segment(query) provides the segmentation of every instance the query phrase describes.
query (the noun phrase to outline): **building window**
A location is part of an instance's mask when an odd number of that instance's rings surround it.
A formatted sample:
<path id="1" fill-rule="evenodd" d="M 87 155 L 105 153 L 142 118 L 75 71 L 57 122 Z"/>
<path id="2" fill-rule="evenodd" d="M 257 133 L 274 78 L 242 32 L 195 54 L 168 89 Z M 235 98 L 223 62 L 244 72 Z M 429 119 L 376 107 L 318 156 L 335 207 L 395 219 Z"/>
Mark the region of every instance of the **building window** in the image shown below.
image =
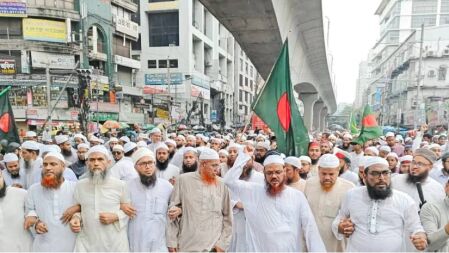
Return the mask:
<path id="1" fill-rule="evenodd" d="M 446 80 L 447 68 L 447 66 L 440 66 L 438 72 L 438 79 L 439 81 L 443 81 Z"/>
<path id="2" fill-rule="evenodd" d="M 432 15 L 413 15 L 412 18 L 411 24 L 412 28 L 420 28 L 423 23 L 424 23 L 425 26 L 435 26 L 436 24 L 436 14 Z"/>
<path id="3" fill-rule="evenodd" d="M 150 0 L 147 2 L 151 3 L 160 2 L 172 1 L 176 1 L 174 0 Z"/>
<path id="4" fill-rule="evenodd" d="M 152 13 L 148 14 L 149 24 L 149 47 L 161 47 L 168 46 L 172 44 L 179 46 L 179 12 L 165 12 L 163 13 Z"/>
<path id="5" fill-rule="evenodd" d="M 241 86 L 242 88 L 243 84 L 243 77 L 240 73 L 239 78 L 239 86 Z"/>
<path id="6" fill-rule="evenodd" d="M 254 81 L 250 80 L 250 88 L 252 92 L 253 90 L 253 82 Z"/>
<path id="7" fill-rule="evenodd" d="M 242 94 L 242 90 L 239 90 L 239 102 L 242 102 L 243 95 Z"/>
<path id="8" fill-rule="evenodd" d="M 157 61 L 155 60 L 148 60 L 148 67 L 149 69 L 153 68 L 157 68 Z"/>
<path id="9" fill-rule="evenodd" d="M 243 61 L 244 60 L 240 59 L 240 71 L 244 72 L 243 71 Z"/>
<path id="10" fill-rule="evenodd" d="M 167 68 L 167 60 L 159 60 L 159 68 Z"/>
<path id="11" fill-rule="evenodd" d="M 247 88 L 248 84 L 248 79 L 249 78 L 245 77 L 245 85 Z"/>
<path id="12" fill-rule="evenodd" d="M 178 68 L 178 60 L 176 59 L 170 59 L 169 62 L 170 68 Z"/>
<path id="13" fill-rule="evenodd" d="M 248 74 L 248 63 L 244 64 L 246 65 L 245 70 L 246 74 Z"/>
<path id="14" fill-rule="evenodd" d="M 250 66 L 250 75 L 252 78 L 253 74 L 253 68 L 254 67 Z"/>
<path id="15" fill-rule="evenodd" d="M 245 92 L 245 102 L 248 102 L 248 92 Z"/>
<path id="16" fill-rule="evenodd" d="M 412 3 L 412 13 L 415 14 L 419 14 L 436 13 L 437 11 L 438 0 L 413 0 Z"/>

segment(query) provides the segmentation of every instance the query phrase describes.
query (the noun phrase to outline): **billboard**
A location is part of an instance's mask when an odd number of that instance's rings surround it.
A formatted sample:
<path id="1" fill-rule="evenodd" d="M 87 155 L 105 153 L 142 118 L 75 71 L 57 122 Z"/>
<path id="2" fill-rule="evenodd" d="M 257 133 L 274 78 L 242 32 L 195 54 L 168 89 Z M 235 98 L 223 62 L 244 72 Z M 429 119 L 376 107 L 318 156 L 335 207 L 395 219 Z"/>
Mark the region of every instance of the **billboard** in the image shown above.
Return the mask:
<path id="1" fill-rule="evenodd" d="M 16 64 L 14 59 L 4 59 L 0 58 L 0 74 L 7 75 L 17 74 L 16 73 Z"/>
<path id="2" fill-rule="evenodd" d="M 67 38 L 67 30 L 65 22 L 41 19 L 27 18 L 22 19 L 23 27 L 23 36 L 25 40 L 31 40 L 53 42 L 58 42 L 65 43 Z"/>
<path id="3" fill-rule="evenodd" d="M 15 0 L 17 1 L 11 0 L 0 0 L 0 17 L 26 17 L 27 15 L 26 11 L 27 9 L 26 4 L 26 0 Z"/>
<path id="4" fill-rule="evenodd" d="M 33 68 L 45 68 L 48 66 L 52 69 L 74 69 L 75 65 L 75 57 L 74 55 L 62 54 L 48 53 L 44 52 L 38 52 L 32 51 L 31 54 L 31 63 Z"/>

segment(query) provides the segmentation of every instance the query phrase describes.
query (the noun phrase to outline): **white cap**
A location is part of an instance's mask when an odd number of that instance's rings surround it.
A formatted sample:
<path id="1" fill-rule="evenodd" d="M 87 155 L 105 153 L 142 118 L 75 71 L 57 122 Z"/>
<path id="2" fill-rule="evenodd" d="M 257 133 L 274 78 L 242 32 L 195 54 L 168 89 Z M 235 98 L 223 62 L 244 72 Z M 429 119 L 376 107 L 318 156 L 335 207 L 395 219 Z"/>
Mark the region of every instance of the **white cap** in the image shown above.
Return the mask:
<path id="1" fill-rule="evenodd" d="M 87 140 L 85 136 L 81 134 L 75 134 L 73 138 L 79 138 L 83 140 L 85 142 L 87 142 Z"/>
<path id="2" fill-rule="evenodd" d="M 389 165 L 387 161 L 383 158 L 375 156 L 366 156 L 364 160 L 364 164 L 363 164 L 365 169 L 375 164 L 378 164 L 384 166 L 386 168 L 388 168 Z"/>
<path id="3" fill-rule="evenodd" d="M 164 149 L 168 151 L 169 149 L 167 145 L 164 143 L 161 142 L 157 143 L 154 149 L 157 153 L 157 150 L 162 149 Z"/>
<path id="4" fill-rule="evenodd" d="M 302 167 L 301 162 L 302 161 L 298 158 L 293 156 L 289 156 L 284 159 L 285 164 L 289 164 L 299 169 L 300 168 Z"/>
<path id="5" fill-rule="evenodd" d="M 55 137 L 55 141 L 57 145 L 61 144 L 68 141 L 68 139 L 69 141 L 68 136 L 64 135 L 56 135 Z"/>
<path id="6" fill-rule="evenodd" d="M 136 146 L 140 148 L 143 147 L 147 147 L 147 143 L 146 142 L 142 140 L 143 141 L 138 141 L 136 145 Z"/>
<path id="7" fill-rule="evenodd" d="M 223 149 L 221 149 L 221 151 L 220 149 L 218 153 L 220 154 L 224 154 L 226 156 L 230 155 L 229 154 L 227 150 Z"/>
<path id="8" fill-rule="evenodd" d="M 352 135 L 348 133 L 346 133 L 343 137 L 343 138 L 347 138 L 351 140 L 353 139 Z"/>
<path id="9" fill-rule="evenodd" d="M 371 151 L 377 156 L 379 155 L 379 150 L 375 147 L 371 146 L 369 147 L 368 147 L 364 150 L 368 150 Z"/>
<path id="10" fill-rule="evenodd" d="M 91 146 L 87 143 L 79 143 L 81 144 L 77 145 L 77 149 L 79 150 L 81 148 L 89 149 L 90 147 Z"/>
<path id="11" fill-rule="evenodd" d="M 91 154 L 96 153 L 100 153 L 104 154 L 107 158 L 109 160 L 111 159 L 110 155 L 107 149 L 102 145 L 96 145 L 89 149 L 86 155 L 87 159 Z"/>
<path id="12" fill-rule="evenodd" d="M 132 142 L 129 142 L 125 144 L 124 147 L 124 152 L 127 153 L 137 147 L 136 143 Z"/>
<path id="13" fill-rule="evenodd" d="M 25 137 L 37 137 L 37 136 L 36 132 L 32 131 L 27 131 Z"/>
<path id="14" fill-rule="evenodd" d="M 270 146 L 269 141 L 262 141 L 264 142 L 259 142 L 256 144 L 256 148 L 263 148 L 267 150 L 267 151 L 270 150 Z"/>
<path id="15" fill-rule="evenodd" d="M 40 151 L 41 151 L 42 155 L 44 153 L 50 152 L 54 152 L 59 153 L 61 152 L 61 148 L 57 145 L 43 145 Z"/>
<path id="16" fill-rule="evenodd" d="M 199 160 L 219 160 L 219 156 L 217 152 L 215 150 L 208 148 L 204 148 L 201 152 L 200 157 L 199 155 Z"/>
<path id="17" fill-rule="evenodd" d="M 169 145 L 169 144 L 176 147 L 176 142 L 175 141 L 171 139 L 167 139 L 165 142 L 165 144 Z"/>
<path id="18" fill-rule="evenodd" d="M 154 127 L 149 133 L 151 135 L 155 133 L 162 133 L 160 129 L 158 127 Z"/>
<path id="19" fill-rule="evenodd" d="M 196 154 L 197 155 L 198 153 L 196 149 L 192 147 L 184 147 L 183 150 L 183 155 L 188 152 L 192 152 Z"/>
<path id="20" fill-rule="evenodd" d="M 140 133 L 138 137 L 144 139 L 149 139 L 148 134 L 142 133 Z"/>
<path id="21" fill-rule="evenodd" d="M 299 157 L 300 161 L 304 161 L 309 163 L 310 165 L 311 163 L 312 162 L 310 157 L 308 156 L 301 156 Z"/>
<path id="22" fill-rule="evenodd" d="M 178 135 L 177 138 L 179 138 L 184 141 L 187 139 L 182 135 Z"/>
<path id="23" fill-rule="evenodd" d="M 396 140 L 400 141 L 404 140 L 403 139 L 402 135 L 398 134 L 397 136 L 396 134 Z"/>
<path id="24" fill-rule="evenodd" d="M 441 149 L 441 146 L 439 144 L 433 143 L 429 145 L 428 148 L 428 149 L 432 149 L 437 148 Z"/>
<path id="25" fill-rule="evenodd" d="M 230 149 L 234 148 L 238 150 L 239 152 L 241 148 L 242 150 L 242 146 L 240 144 L 234 143 L 230 143 L 227 148 L 228 153 Z"/>
<path id="26" fill-rule="evenodd" d="M 385 136 L 386 138 L 391 137 L 395 137 L 395 134 L 392 132 L 387 132 Z"/>
<path id="27" fill-rule="evenodd" d="M 122 151 L 123 153 L 124 149 L 122 145 L 114 145 L 112 150 L 115 151 Z"/>
<path id="28" fill-rule="evenodd" d="M 12 153 L 9 153 L 5 154 L 3 158 L 3 162 L 6 163 L 10 162 L 17 161 L 19 160 L 16 154 Z"/>
<path id="29" fill-rule="evenodd" d="M 123 136 L 118 139 L 126 143 L 130 142 L 130 141 L 129 137 L 125 136 Z"/>
<path id="30" fill-rule="evenodd" d="M 40 149 L 39 147 L 39 143 L 38 143 L 34 141 L 26 141 L 22 143 L 21 148 L 23 149 L 32 150 L 36 150 L 36 151 Z"/>
<path id="31" fill-rule="evenodd" d="M 140 160 L 141 158 L 145 157 L 149 157 L 153 160 L 155 160 L 155 157 L 153 152 L 147 148 L 143 147 L 144 148 L 139 148 L 136 152 L 135 151 L 131 157 L 133 161 L 134 164 Z"/>
<path id="32" fill-rule="evenodd" d="M 318 167 L 321 168 L 338 168 L 340 163 L 338 157 L 332 154 L 325 154 L 321 156 L 318 161 Z"/>
<path id="33" fill-rule="evenodd" d="M 390 153 L 391 152 L 391 148 L 388 146 L 384 145 L 384 146 L 379 147 L 379 151 L 382 151 Z"/>
<path id="34" fill-rule="evenodd" d="M 413 156 L 411 155 L 404 155 L 406 156 L 402 156 L 399 160 L 401 163 L 407 161 L 407 162 L 411 162 L 413 160 Z"/>
<path id="35" fill-rule="evenodd" d="M 65 160 L 62 154 L 57 152 L 50 152 L 48 153 L 47 153 L 44 159 L 45 161 L 45 158 L 49 157 L 53 157 L 59 160 L 65 164 L 66 161 Z"/>
<path id="36" fill-rule="evenodd" d="M 264 160 L 263 165 L 264 166 L 266 166 L 272 164 L 277 164 L 284 165 L 285 163 L 283 159 L 280 155 L 270 155 Z"/>
<path id="37" fill-rule="evenodd" d="M 109 140 L 109 142 L 118 142 L 119 140 L 115 137 L 111 137 Z"/>
<path id="38" fill-rule="evenodd" d="M 400 159 L 399 158 L 397 154 L 393 152 L 389 152 L 391 153 L 388 153 L 386 157 L 390 157 L 391 156 L 397 159 L 396 160 Z"/>

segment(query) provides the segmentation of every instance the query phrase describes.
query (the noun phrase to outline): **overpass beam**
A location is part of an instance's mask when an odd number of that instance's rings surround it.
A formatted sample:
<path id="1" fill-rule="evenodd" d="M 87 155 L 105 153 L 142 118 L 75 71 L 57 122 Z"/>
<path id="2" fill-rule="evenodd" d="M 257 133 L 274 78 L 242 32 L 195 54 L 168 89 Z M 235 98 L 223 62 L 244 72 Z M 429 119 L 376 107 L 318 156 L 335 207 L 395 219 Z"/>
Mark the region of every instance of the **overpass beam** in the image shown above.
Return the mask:
<path id="1" fill-rule="evenodd" d="M 313 128 L 313 120 L 314 110 L 313 110 L 315 102 L 317 101 L 319 97 L 317 93 L 309 93 L 305 94 L 300 94 L 300 99 L 303 103 L 304 107 L 304 123 L 307 129 L 310 130 Z"/>
<path id="2" fill-rule="evenodd" d="M 321 111 L 324 107 L 324 103 L 320 100 L 314 103 L 313 110 L 313 130 L 320 130 L 320 123 Z"/>
<path id="3" fill-rule="evenodd" d="M 324 131 L 326 129 L 327 125 L 327 119 L 328 111 L 327 107 L 323 107 L 320 113 L 320 131 Z"/>

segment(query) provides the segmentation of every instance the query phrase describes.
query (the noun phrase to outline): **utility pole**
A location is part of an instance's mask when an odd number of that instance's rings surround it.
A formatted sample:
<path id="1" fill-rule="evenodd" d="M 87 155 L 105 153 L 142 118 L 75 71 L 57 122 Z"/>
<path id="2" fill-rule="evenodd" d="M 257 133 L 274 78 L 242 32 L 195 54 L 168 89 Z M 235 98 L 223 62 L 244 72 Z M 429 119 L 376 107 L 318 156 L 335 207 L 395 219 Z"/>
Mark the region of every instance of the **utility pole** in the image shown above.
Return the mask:
<path id="1" fill-rule="evenodd" d="M 422 98 L 421 91 L 421 84 L 422 78 L 421 80 L 422 70 L 423 49 L 424 29 L 424 23 L 422 23 L 421 28 L 420 48 L 419 57 L 418 71 L 417 84 L 417 92 L 416 103 L 417 113 L 414 114 L 417 115 L 417 119 L 414 120 L 414 129 L 417 129 L 417 123 L 419 120 L 419 124 L 423 124 L 425 122 L 422 122 L 423 116 L 421 105 L 421 96 Z"/>
<path id="2" fill-rule="evenodd" d="M 170 124 L 172 123 L 171 108 L 172 107 L 171 104 L 171 82 L 170 69 L 170 65 L 169 56 L 167 56 L 167 80 L 168 98 L 168 102 L 169 118 Z"/>
<path id="3" fill-rule="evenodd" d="M 52 120 L 51 113 L 52 115 L 51 97 L 51 82 L 50 69 L 50 65 L 51 64 L 47 63 L 46 72 L 47 91 L 47 97 L 48 115 L 48 122 L 50 126 L 50 130 L 52 127 Z"/>

